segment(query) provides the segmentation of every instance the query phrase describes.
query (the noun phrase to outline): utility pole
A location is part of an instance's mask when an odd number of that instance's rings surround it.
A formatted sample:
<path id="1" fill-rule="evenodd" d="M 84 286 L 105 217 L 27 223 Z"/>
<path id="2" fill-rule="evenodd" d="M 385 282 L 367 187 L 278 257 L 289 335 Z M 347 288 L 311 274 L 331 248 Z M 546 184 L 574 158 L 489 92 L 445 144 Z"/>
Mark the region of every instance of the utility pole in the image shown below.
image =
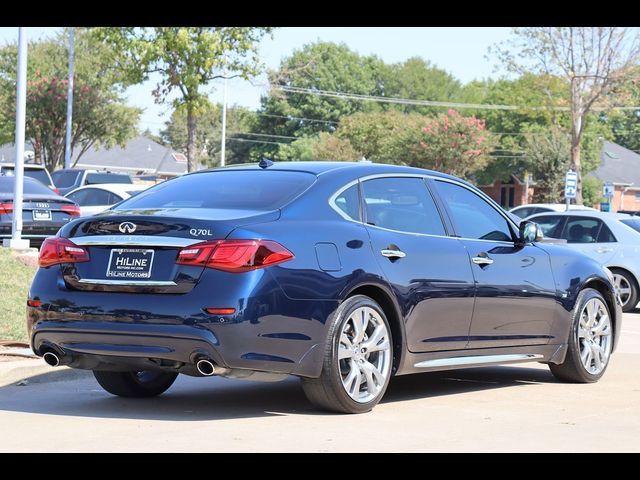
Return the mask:
<path id="1" fill-rule="evenodd" d="M 225 166 L 226 140 L 226 121 L 227 99 L 227 83 L 228 81 L 227 76 L 227 72 L 225 71 L 224 79 L 223 94 L 222 124 L 221 141 L 221 153 L 220 166 Z"/>
<path id="2" fill-rule="evenodd" d="M 65 151 L 64 168 L 71 168 L 71 145 L 72 123 L 73 88 L 74 78 L 74 58 L 75 36 L 74 27 L 70 27 L 69 32 L 69 71 L 68 80 L 67 103 L 66 134 Z"/>
<path id="3" fill-rule="evenodd" d="M 23 225 L 22 215 L 23 209 L 23 194 L 25 127 L 26 95 L 27 57 L 27 42 L 26 29 L 19 26 L 18 55 L 17 84 L 16 105 L 16 124 L 15 143 L 16 153 L 15 153 L 13 210 L 12 231 L 12 238 L 3 241 L 3 245 L 18 250 L 29 249 L 29 241 L 21 238 L 21 234 Z"/>

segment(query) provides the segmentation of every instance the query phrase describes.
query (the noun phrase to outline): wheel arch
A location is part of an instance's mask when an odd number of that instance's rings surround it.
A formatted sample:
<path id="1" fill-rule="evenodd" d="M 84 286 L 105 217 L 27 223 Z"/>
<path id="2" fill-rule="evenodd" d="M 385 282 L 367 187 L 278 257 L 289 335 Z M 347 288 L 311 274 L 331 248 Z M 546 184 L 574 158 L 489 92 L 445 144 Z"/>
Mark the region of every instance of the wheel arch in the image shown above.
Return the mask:
<path id="1" fill-rule="evenodd" d="M 357 295 L 364 295 L 369 297 L 378 303 L 383 310 L 389 322 L 393 341 L 393 360 L 392 375 L 395 374 L 401 364 L 405 354 L 406 348 L 406 334 L 399 307 L 391 291 L 388 289 L 378 284 L 362 284 L 352 288 L 345 296 L 344 299 Z"/>

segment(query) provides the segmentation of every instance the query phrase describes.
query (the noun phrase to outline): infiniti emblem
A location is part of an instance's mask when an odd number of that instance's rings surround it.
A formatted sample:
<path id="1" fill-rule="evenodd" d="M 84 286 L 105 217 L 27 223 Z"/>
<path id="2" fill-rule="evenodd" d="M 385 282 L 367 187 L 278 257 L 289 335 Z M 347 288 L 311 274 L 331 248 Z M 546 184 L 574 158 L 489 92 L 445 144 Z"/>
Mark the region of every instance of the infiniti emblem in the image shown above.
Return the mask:
<path id="1" fill-rule="evenodd" d="M 131 234 L 131 233 L 135 232 L 136 228 L 137 228 L 136 224 L 135 224 L 131 222 L 123 222 L 119 225 L 119 229 L 121 233 Z"/>

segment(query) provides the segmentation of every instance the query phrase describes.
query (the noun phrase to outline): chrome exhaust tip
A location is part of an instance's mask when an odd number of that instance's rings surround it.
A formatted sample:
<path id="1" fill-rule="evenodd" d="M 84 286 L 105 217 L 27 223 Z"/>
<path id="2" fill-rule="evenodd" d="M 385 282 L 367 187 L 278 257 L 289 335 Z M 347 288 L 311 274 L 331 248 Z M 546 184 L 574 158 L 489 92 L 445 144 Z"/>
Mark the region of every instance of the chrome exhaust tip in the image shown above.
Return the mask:
<path id="1" fill-rule="evenodd" d="M 211 376 L 215 374 L 215 366 L 210 360 L 206 359 L 201 359 L 196 362 L 196 367 L 199 373 L 204 376 Z"/>
<path id="2" fill-rule="evenodd" d="M 43 358 L 45 362 L 49 365 L 53 367 L 56 367 L 60 365 L 60 359 L 56 353 L 49 351 L 45 353 L 44 352 Z"/>

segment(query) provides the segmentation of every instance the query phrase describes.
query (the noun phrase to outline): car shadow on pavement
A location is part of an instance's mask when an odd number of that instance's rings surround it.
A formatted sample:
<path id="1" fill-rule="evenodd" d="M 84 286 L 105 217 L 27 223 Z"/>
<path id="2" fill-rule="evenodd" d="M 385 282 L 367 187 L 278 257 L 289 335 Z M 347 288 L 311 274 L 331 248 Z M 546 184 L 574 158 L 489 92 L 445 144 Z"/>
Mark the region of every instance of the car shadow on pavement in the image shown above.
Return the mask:
<path id="1" fill-rule="evenodd" d="M 286 415 L 333 415 L 315 410 L 307 400 L 297 379 L 292 378 L 276 383 L 259 383 L 212 378 L 195 378 L 181 376 L 172 388 L 160 397 L 145 399 L 131 399 L 112 396 L 103 391 L 91 377 L 73 381 L 5 387 L 0 389 L 0 412 L 6 411 L 52 415 L 105 418 L 148 419 L 170 421 L 204 421 Z M 449 396 L 489 389 L 522 386 L 529 388 L 556 381 L 548 370 L 537 368 L 492 367 L 454 371 L 427 373 L 403 376 L 393 379 L 383 400 L 384 404 L 442 396 Z"/>

